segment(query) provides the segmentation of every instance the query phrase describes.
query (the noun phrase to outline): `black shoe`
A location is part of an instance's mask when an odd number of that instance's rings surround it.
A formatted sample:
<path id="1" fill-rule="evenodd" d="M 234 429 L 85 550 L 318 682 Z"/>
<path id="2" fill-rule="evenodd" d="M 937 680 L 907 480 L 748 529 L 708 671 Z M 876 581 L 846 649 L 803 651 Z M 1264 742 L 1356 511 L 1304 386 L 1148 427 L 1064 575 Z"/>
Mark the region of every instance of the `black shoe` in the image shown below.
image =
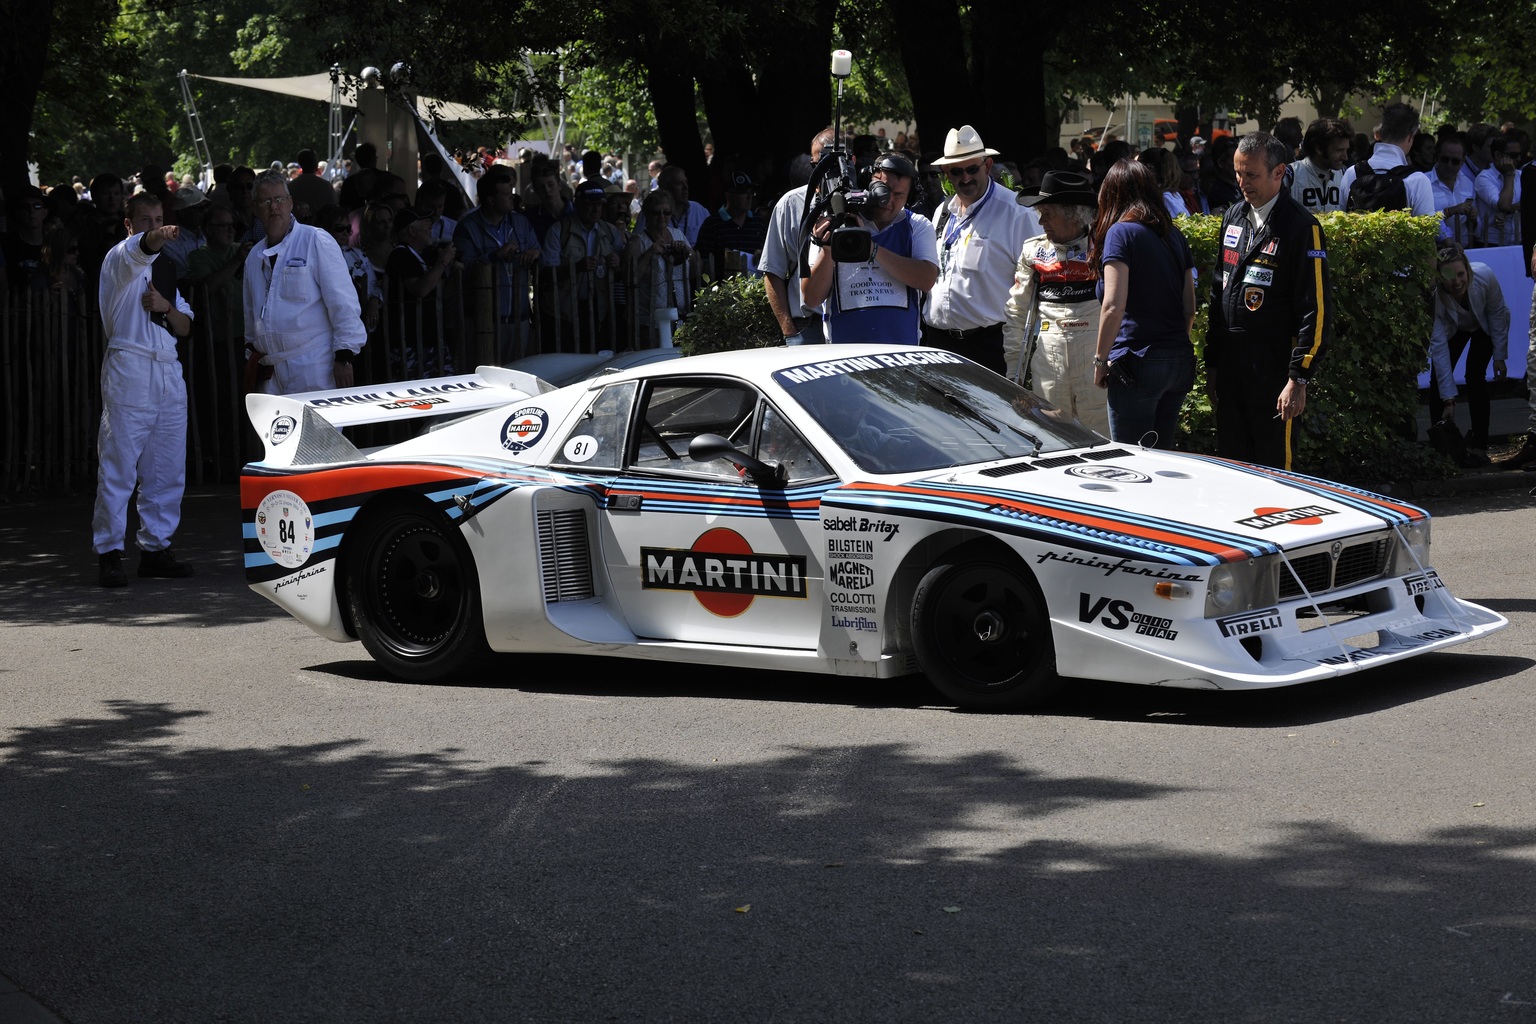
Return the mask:
<path id="1" fill-rule="evenodd" d="M 128 579 L 122 567 L 122 559 L 123 553 L 120 549 L 99 554 L 98 559 L 99 565 L 98 580 L 99 586 L 106 588 L 116 588 L 126 586 Z"/>
<path id="2" fill-rule="evenodd" d="M 194 575 L 194 569 L 190 563 L 177 560 L 169 547 L 158 551 L 142 551 L 137 573 L 141 577 L 174 578 L 186 578 Z"/>
<path id="3" fill-rule="evenodd" d="M 1536 432 L 1526 432 L 1520 436 L 1519 444 L 1512 450 L 1505 452 L 1500 452 L 1493 460 L 1494 464 L 1505 469 L 1521 469 L 1536 461 Z"/>

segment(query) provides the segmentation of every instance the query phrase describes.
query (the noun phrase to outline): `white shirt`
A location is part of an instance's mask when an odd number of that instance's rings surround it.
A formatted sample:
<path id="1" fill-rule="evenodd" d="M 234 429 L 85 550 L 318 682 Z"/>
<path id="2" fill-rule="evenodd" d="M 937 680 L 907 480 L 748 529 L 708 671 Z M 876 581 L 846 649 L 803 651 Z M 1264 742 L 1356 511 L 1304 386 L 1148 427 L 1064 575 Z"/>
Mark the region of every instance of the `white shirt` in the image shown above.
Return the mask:
<path id="1" fill-rule="evenodd" d="M 806 308 L 801 297 L 799 260 L 801 253 L 800 223 L 805 211 L 808 185 L 787 191 L 776 204 L 772 214 L 759 269 L 787 282 L 787 303 L 789 314 L 796 319 L 819 312 L 820 307 Z"/>
<path id="2" fill-rule="evenodd" d="M 1408 176 L 1404 182 L 1411 214 L 1417 216 L 1430 216 L 1436 213 L 1431 189 L 1420 172 Z M 1408 161 L 1401 147 L 1391 143 L 1377 142 L 1367 164 L 1377 171 L 1387 171 L 1393 168 L 1406 165 Z M 1352 165 L 1345 169 L 1341 185 L 1341 195 L 1346 204 L 1350 189 L 1356 177 L 1355 169 Z"/>
<path id="3" fill-rule="evenodd" d="M 1341 186 L 1345 170 L 1319 169 L 1311 159 L 1303 158 L 1290 165 L 1294 172 L 1290 192 L 1293 199 L 1307 211 L 1314 214 L 1344 209 L 1346 195 Z"/>
<path id="4" fill-rule="evenodd" d="M 1437 212 L 1442 212 L 1447 208 L 1475 198 L 1473 183 L 1458 172 L 1454 177 L 1452 186 L 1446 186 L 1434 171 L 1420 172 L 1428 180 Z M 1473 239 L 1467 217 L 1460 215 L 1442 220 L 1439 235 L 1440 239 L 1453 239 L 1465 249 L 1472 244 Z"/>
<path id="5" fill-rule="evenodd" d="M 1503 186 L 1503 177 L 1496 167 L 1490 167 L 1478 174 L 1475 185 L 1478 214 L 1478 233 L 1486 246 L 1520 245 L 1520 213 L 1518 208 L 1505 215 L 1498 210 L 1498 202 Z M 1514 183 L 1512 197 L 1512 202 L 1518 205 L 1521 201 L 1520 175 L 1518 168 L 1513 176 Z"/>
<path id="6" fill-rule="evenodd" d="M 962 213 L 957 198 L 950 198 L 945 208 L 949 214 L 936 234 L 939 274 L 925 304 L 924 319 L 931 326 L 951 330 L 969 330 L 1003 323 L 1007 318 L 1006 306 L 1014 280 L 1014 270 L 1025 241 L 1042 231 L 1034 211 L 1017 203 L 1013 192 L 989 181 L 987 191 Z"/>

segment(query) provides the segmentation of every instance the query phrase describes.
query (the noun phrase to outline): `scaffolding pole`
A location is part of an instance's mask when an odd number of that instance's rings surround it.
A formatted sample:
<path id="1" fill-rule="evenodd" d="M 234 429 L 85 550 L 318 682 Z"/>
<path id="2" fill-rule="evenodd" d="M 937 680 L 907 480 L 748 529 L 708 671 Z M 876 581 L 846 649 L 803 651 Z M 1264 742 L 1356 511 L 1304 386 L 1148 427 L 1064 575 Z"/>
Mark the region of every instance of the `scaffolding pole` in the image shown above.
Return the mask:
<path id="1" fill-rule="evenodd" d="M 200 119 L 190 85 L 187 71 L 184 69 L 179 72 L 178 78 L 196 157 L 201 164 L 202 172 L 200 179 L 204 188 L 211 184 L 212 176 L 212 162 L 210 149 L 206 141 Z"/>

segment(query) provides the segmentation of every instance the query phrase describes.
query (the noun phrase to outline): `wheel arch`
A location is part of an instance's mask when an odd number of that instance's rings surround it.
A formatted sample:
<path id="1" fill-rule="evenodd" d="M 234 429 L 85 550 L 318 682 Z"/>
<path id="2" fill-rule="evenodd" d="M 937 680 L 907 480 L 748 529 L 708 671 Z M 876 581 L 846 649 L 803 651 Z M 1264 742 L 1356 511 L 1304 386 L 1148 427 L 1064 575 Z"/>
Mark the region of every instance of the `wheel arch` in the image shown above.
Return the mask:
<path id="1" fill-rule="evenodd" d="M 910 620 L 918 586 L 929 570 L 942 561 L 992 560 L 1012 563 L 1035 588 L 1037 595 L 1043 599 L 1038 579 L 1018 551 L 993 535 L 970 528 L 954 527 L 931 534 L 907 551 L 895 571 L 885 610 L 885 628 L 891 636 L 897 637 L 900 650 L 910 652 L 914 651 Z"/>
<path id="2" fill-rule="evenodd" d="M 423 495 L 406 491 L 392 490 L 377 493 L 366 501 L 358 510 L 343 535 L 337 550 L 335 574 L 336 601 L 340 611 L 343 626 L 350 637 L 357 640 L 359 636 L 352 614 L 350 601 L 351 571 L 350 560 L 354 557 L 373 520 L 398 512 L 415 511 L 430 516 L 438 516 L 448 528 L 458 529 L 456 525 L 432 502 Z"/>

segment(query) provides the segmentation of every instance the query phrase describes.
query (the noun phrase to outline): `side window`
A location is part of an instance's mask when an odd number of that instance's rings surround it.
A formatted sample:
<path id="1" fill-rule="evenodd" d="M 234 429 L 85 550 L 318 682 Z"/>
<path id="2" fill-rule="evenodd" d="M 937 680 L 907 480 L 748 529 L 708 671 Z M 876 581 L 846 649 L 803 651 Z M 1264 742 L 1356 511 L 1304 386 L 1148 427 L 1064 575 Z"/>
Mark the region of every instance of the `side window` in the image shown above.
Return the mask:
<path id="1" fill-rule="evenodd" d="M 736 382 L 658 382 L 653 384 L 642 400 L 636 424 L 635 450 L 630 466 L 637 469 L 666 470 L 733 479 L 740 477 L 737 471 L 727 460 L 693 461 L 688 454 L 689 443 L 700 434 L 719 434 L 741 448 L 750 450 L 759 396 L 754 389 Z"/>
<path id="2" fill-rule="evenodd" d="M 636 382 L 632 381 L 603 388 L 593 396 L 585 412 L 580 416 L 562 444 L 558 461 L 588 469 L 618 469 L 621 465 L 628 423 L 637 387 Z"/>
<path id="3" fill-rule="evenodd" d="M 804 439 L 776 409 L 765 403 L 756 455 L 762 462 L 782 464 L 785 468 L 790 485 L 831 477 L 832 472 L 819 458 Z"/>

